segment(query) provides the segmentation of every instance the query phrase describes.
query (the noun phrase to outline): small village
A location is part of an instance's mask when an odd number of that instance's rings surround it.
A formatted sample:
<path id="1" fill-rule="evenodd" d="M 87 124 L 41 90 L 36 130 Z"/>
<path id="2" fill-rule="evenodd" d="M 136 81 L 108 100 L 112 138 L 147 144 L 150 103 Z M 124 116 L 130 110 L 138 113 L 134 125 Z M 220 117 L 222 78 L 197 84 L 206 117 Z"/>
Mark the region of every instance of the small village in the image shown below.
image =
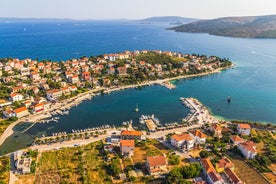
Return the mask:
<path id="1" fill-rule="evenodd" d="M 1 80 L 0 91 L 0 104 L 2 117 L 12 120 L 28 116 L 30 114 L 42 114 L 50 111 L 52 106 L 67 99 L 63 105 L 73 101 L 72 105 L 77 104 L 79 99 L 84 98 L 90 98 L 85 96 L 93 92 L 97 93 L 103 90 L 113 90 L 128 85 L 134 85 L 145 84 L 152 81 L 180 76 L 186 76 L 214 71 L 231 65 L 230 61 L 213 56 L 209 57 L 203 56 L 183 54 L 174 52 L 160 51 L 127 51 L 115 54 L 105 54 L 97 57 L 91 56 L 90 58 L 85 57 L 58 62 L 53 62 L 45 60 L 40 62 L 36 60 L 28 59 L 21 60 L 17 59 L 0 59 L 0 76 Z M 167 83 L 163 84 L 171 88 Z M 76 96 L 83 93 L 83 96 Z"/>

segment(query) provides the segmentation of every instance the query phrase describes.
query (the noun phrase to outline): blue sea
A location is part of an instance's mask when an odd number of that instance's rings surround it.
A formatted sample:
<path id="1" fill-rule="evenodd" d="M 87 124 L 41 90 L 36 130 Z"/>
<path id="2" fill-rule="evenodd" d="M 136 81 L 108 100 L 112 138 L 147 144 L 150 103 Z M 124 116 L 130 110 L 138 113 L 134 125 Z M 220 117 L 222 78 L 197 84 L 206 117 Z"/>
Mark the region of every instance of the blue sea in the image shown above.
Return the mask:
<path id="1" fill-rule="evenodd" d="M 170 90 L 161 86 L 152 86 L 139 89 L 131 89 L 96 97 L 90 101 L 86 101 L 78 106 L 71 109 L 69 115 L 63 115 L 58 123 L 38 124 L 24 134 L 16 134 L 10 137 L 0 150 L 12 143 L 17 148 L 30 144 L 33 136 L 50 135 L 55 132 L 65 131 L 69 132 L 73 129 L 81 129 L 108 124 L 120 125 L 124 121 L 134 120 L 135 126 L 139 126 L 138 119 L 141 114 L 154 114 L 163 123 L 178 121 L 185 117 L 188 111 L 179 101 L 179 97 L 194 97 L 198 99 L 211 110 L 213 114 L 229 119 L 237 119 L 263 122 L 276 123 L 276 39 L 253 39 L 222 37 L 205 34 L 182 33 L 166 30 L 169 25 L 163 24 L 143 24 L 126 21 L 70 21 L 72 22 L 44 23 L 13 23 L 0 24 L 0 57 L 6 57 L 29 58 L 41 60 L 46 59 L 54 61 L 59 61 L 72 58 L 118 52 L 129 50 L 166 50 L 218 56 L 232 60 L 235 65 L 234 69 L 229 69 L 218 74 L 176 81 L 176 90 Z M 139 113 L 132 112 L 138 103 L 140 109 Z M 226 100 L 229 95 L 233 99 L 229 105 Z M 19 139 L 25 137 L 23 142 Z"/>

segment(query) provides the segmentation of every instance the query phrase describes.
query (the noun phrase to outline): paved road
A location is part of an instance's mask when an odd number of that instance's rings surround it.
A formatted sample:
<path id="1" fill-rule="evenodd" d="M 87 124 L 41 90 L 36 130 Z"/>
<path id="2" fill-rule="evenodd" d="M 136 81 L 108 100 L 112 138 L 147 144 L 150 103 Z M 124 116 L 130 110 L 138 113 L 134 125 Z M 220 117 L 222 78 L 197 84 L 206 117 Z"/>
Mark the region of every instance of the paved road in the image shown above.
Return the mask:
<path id="1" fill-rule="evenodd" d="M 153 132 L 154 133 L 150 133 L 150 135 L 147 135 L 147 138 L 154 138 L 152 139 L 160 138 L 170 133 L 181 132 L 186 132 L 190 129 L 198 128 L 202 126 L 201 124 L 194 124 L 196 125 L 192 125 L 187 127 L 176 128 L 168 130 Z"/>
<path id="2" fill-rule="evenodd" d="M 105 139 L 110 136 L 114 132 L 118 133 L 121 132 L 117 130 L 115 131 L 113 130 L 108 132 L 104 135 L 100 135 L 97 137 L 92 137 L 88 139 L 79 139 L 68 141 L 56 143 L 53 143 L 49 145 L 39 145 L 31 146 L 30 149 L 35 150 L 37 149 L 40 152 L 51 150 L 54 150 L 62 148 L 67 147 L 79 146 L 88 144 L 94 142 L 99 141 L 103 139 Z"/>

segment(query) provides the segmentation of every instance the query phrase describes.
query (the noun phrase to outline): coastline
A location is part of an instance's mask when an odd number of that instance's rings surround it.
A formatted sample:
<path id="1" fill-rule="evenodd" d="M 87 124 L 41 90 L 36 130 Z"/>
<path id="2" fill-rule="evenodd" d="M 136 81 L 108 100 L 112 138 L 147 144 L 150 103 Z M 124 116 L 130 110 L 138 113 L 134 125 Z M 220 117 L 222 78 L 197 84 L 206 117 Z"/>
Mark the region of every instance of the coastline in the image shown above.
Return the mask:
<path id="1" fill-rule="evenodd" d="M 3 133 L 0 138 L 0 146 L 4 143 L 6 139 L 12 135 L 14 133 L 13 128 L 18 124 L 23 122 L 28 121 L 35 123 L 36 123 L 42 119 L 48 118 L 51 117 L 50 113 L 57 110 L 65 110 L 65 109 L 69 110 L 70 108 L 79 104 L 83 101 L 89 99 L 90 99 L 97 95 L 93 93 L 98 92 L 99 92 L 103 90 L 104 93 L 109 93 L 126 89 L 135 88 L 144 86 L 148 86 L 158 84 L 160 84 L 174 80 L 182 79 L 191 78 L 209 75 L 217 73 L 219 73 L 224 70 L 230 68 L 234 66 L 234 63 L 230 66 L 226 67 L 217 69 L 213 71 L 209 72 L 202 73 L 189 75 L 184 75 L 170 78 L 154 80 L 155 81 L 147 81 L 139 84 L 135 84 L 123 86 L 121 86 L 114 88 L 106 88 L 102 87 L 85 92 L 78 95 L 69 99 L 68 99 L 58 102 L 49 109 L 43 112 L 43 114 L 38 114 L 30 115 L 21 119 L 18 120 L 9 125 Z"/>

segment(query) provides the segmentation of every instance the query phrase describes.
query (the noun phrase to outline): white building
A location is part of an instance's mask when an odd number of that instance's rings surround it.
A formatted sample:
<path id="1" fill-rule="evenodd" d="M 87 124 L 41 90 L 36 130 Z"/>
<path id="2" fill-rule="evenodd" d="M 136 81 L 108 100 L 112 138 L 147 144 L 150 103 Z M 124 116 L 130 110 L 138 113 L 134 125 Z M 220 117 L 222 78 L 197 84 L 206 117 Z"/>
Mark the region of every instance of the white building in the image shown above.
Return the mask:
<path id="1" fill-rule="evenodd" d="M 193 130 L 188 133 L 192 136 L 191 137 L 195 138 L 194 139 L 196 144 L 204 144 L 206 141 L 207 136 L 202 132 L 200 130 L 196 129 L 197 130 Z"/>
<path id="2" fill-rule="evenodd" d="M 238 124 L 237 128 L 238 134 L 249 135 L 250 135 L 251 128 L 249 124 Z"/>
<path id="3" fill-rule="evenodd" d="M 243 156 L 248 159 L 253 159 L 257 154 L 256 145 L 251 141 L 247 141 L 242 143 L 241 142 L 238 146 L 238 149 L 242 152 Z"/>
<path id="4" fill-rule="evenodd" d="M 186 133 L 187 134 L 176 134 L 172 135 L 171 139 L 170 141 L 173 146 L 180 149 L 188 150 L 194 147 L 194 143 L 195 143 L 194 139 L 190 135 Z"/>
<path id="5" fill-rule="evenodd" d="M 61 91 L 57 89 L 54 89 L 47 92 L 47 99 L 51 101 L 55 101 L 59 99 L 62 95 L 62 91 Z"/>
<path id="6" fill-rule="evenodd" d="M 12 102 L 19 101 L 23 100 L 23 95 L 16 93 L 11 93 L 10 96 L 10 98 Z"/>

